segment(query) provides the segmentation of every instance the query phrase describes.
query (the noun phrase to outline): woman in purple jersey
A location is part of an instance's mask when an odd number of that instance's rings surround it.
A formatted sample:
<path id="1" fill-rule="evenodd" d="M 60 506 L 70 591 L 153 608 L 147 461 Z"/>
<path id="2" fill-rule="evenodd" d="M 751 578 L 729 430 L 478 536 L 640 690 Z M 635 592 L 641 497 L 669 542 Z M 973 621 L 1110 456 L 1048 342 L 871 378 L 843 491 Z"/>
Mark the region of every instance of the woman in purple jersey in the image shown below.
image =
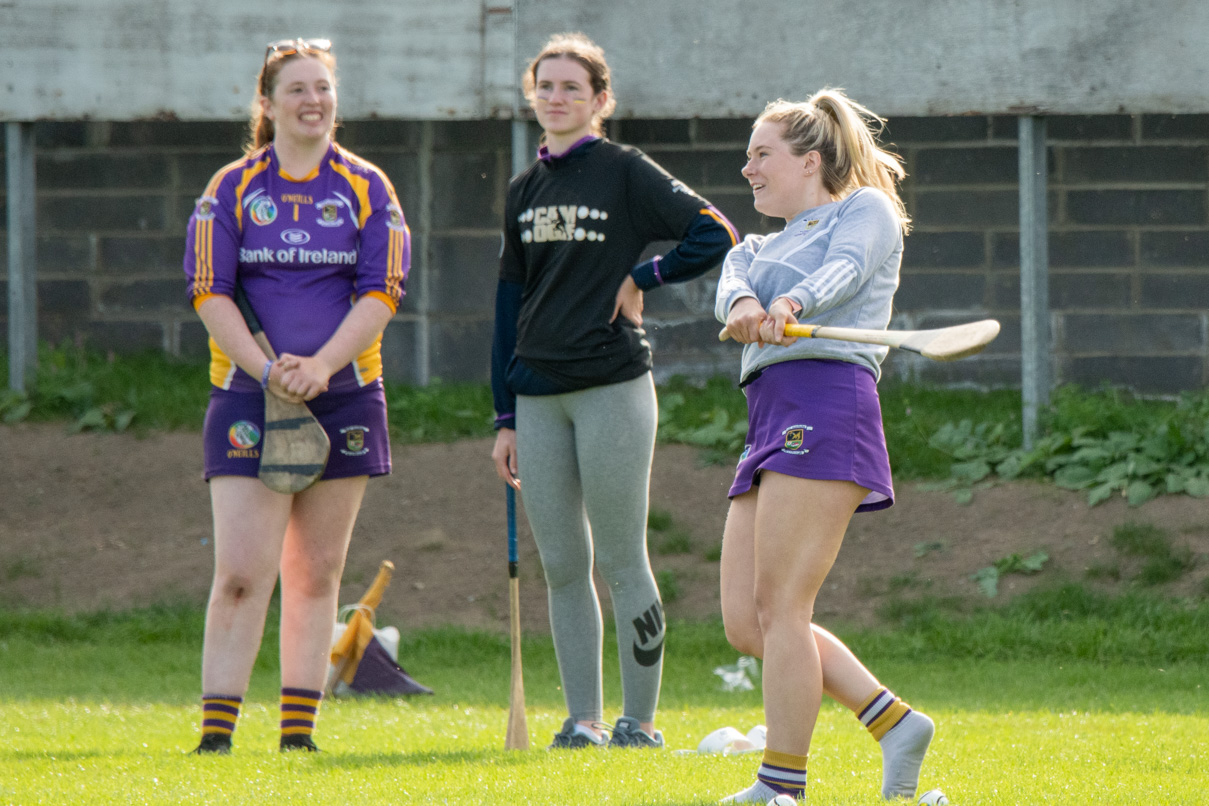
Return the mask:
<path id="1" fill-rule="evenodd" d="M 876 385 L 885 348 L 786 336 L 787 322 L 870 328 L 887 327 L 909 220 L 894 183 L 904 176 L 899 159 L 879 146 L 875 134 L 880 119 L 836 90 L 822 90 L 804 103 L 773 102 L 755 121 L 742 174 L 752 187 L 756 211 L 788 222 L 781 233 L 749 236 L 726 256 L 715 310 L 731 337 L 744 345 L 740 383 L 749 406 L 749 431 L 732 488 L 721 561 L 722 608 L 728 640 L 742 652 L 762 657 L 767 744 L 755 784 L 723 802 L 764 804 L 781 793 L 804 800 L 807 758 L 823 692 L 851 709 L 881 746 L 883 761 L 882 795 L 887 799 L 914 796 L 922 762 L 934 731 L 932 721 L 888 691 L 835 636 L 812 624 L 815 600 L 836 557 L 852 514 L 891 506 L 893 493 Z"/>
<path id="2" fill-rule="evenodd" d="M 603 122 L 615 105 L 603 51 L 580 33 L 553 36 L 525 71 L 524 90 L 544 133 L 538 160 L 512 180 L 507 195 L 492 358 L 492 380 L 498 431 L 493 457 L 498 475 L 521 492 L 548 586 L 550 619 L 568 714 L 550 747 L 662 747 L 664 738 L 654 725 L 661 675 L 665 629 L 662 607 L 646 550 L 648 491 L 657 416 L 650 347 L 642 327 L 643 294 L 667 283 L 689 280 L 713 268 L 738 237 L 715 208 L 636 149 L 603 138 Z M 606 736 L 602 729 L 602 613 L 592 578 L 594 565 L 608 585 L 616 624 L 623 693 L 622 713 Z M 676 241 L 678 246 L 660 257 L 642 261 L 642 250 L 655 241 Z"/>
<path id="3" fill-rule="evenodd" d="M 262 635 L 267 610 L 278 575 L 281 582 L 281 750 L 316 750 L 312 734 L 329 667 L 328 659 L 344 560 L 368 477 L 390 472 L 390 457 L 379 348 L 381 334 L 397 308 L 409 259 L 408 233 L 390 183 L 378 169 L 333 143 L 337 109 L 335 62 L 328 40 L 286 40 L 268 45 L 252 110 L 252 137 L 246 157 L 217 172 L 190 218 L 185 264 L 190 299 L 210 335 L 212 393 L 205 424 L 205 473 L 211 492 L 215 540 L 215 572 L 207 613 L 202 667 L 203 707 L 200 753 L 228 753 Z M 292 496 L 271 491 L 257 477 L 264 422 L 264 390 L 290 402 L 306 401 L 328 433 L 333 449 L 321 481 Z M 232 297 L 241 285 L 280 358 L 272 362 L 255 342 Z"/>

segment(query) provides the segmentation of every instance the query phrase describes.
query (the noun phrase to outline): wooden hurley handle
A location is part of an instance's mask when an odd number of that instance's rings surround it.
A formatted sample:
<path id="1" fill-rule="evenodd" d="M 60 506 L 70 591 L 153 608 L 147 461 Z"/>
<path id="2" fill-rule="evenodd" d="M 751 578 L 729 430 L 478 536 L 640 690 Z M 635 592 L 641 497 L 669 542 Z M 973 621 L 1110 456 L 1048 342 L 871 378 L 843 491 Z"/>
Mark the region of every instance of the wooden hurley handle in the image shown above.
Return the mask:
<path id="1" fill-rule="evenodd" d="M 511 680 L 508 721 L 506 731 L 505 750 L 529 750 L 530 742 L 526 716 L 521 651 L 521 632 L 519 614 L 519 579 L 514 576 L 509 581 L 510 614 L 511 670 Z"/>
<path id="2" fill-rule="evenodd" d="M 785 331 L 787 335 L 803 338 L 809 338 L 814 337 L 815 332 L 820 326 L 805 324 L 791 324 L 786 324 Z M 725 326 L 718 334 L 719 341 L 726 341 L 730 339 L 730 333 Z"/>
<path id="3" fill-rule="evenodd" d="M 394 564 L 388 560 L 383 560 L 374 581 L 369 589 L 360 601 L 360 604 L 375 610 L 379 604 L 386 589 L 389 585 L 394 571 Z"/>
<path id="4" fill-rule="evenodd" d="M 255 340 L 269 359 L 275 361 L 277 356 L 274 350 L 263 331 L 261 323 L 251 306 L 242 285 L 236 285 L 234 300 Z"/>

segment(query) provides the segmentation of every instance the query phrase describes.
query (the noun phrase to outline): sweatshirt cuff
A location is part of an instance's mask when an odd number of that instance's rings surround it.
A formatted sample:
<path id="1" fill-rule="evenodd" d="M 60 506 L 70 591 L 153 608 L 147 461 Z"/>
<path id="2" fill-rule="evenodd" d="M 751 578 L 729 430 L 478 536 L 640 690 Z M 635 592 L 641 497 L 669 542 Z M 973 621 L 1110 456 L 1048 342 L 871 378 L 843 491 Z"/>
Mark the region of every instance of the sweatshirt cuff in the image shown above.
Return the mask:
<path id="1" fill-rule="evenodd" d="M 631 276 L 638 288 L 644 291 L 648 291 L 663 285 L 664 281 L 659 269 L 660 256 L 644 262 L 630 271 Z"/>
<path id="2" fill-rule="evenodd" d="M 805 308 L 800 302 L 793 297 L 788 295 L 781 295 L 773 300 L 774 304 L 778 299 L 786 299 L 790 304 L 791 308 L 791 312 L 795 315 Z"/>

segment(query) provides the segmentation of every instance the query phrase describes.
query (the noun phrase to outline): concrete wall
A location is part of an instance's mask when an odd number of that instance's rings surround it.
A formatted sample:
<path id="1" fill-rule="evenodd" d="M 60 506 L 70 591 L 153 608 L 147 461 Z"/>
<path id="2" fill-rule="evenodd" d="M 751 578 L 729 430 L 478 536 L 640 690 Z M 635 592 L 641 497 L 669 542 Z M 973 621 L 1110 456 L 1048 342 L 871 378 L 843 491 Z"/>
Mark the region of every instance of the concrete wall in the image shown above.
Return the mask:
<path id="1" fill-rule="evenodd" d="M 341 105 L 349 119 L 480 119 L 511 114 L 520 64 L 557 30 L 585 30 L 606 48 L 616 77 L 622 118 L 748 117 L 776 96 L 799 98 L 823 85 L 840 86 L 883 115 L 1012 114 L 1025 107 L 1057 114 L 1209 113 L 1209 5 L 1200 0 L 846 0 L 612 0 L 606 3 L 571 0 L 362 0 L 348 5 L 324 0 L 290 0 L 288 14 L 241 0 L 208 0 L 204 4 L 121 0 L 5 0 L 0 12 L 0 120 L 133 120 L 137 119 L 236 120 L 244 115 L 266 42 L 293 35 L 330 37 L 335 43 L 344 82 Z"/>
<path id="2" fill-rule="evenodd" d="M 1054 116 L 1049 120 L 1051 313 L 1055 379 L 1093 385 L 1106 381 L 1162 394 L 1209 385 L 1209 115 Z M 185 224 L 195 199 L 211 173 L 237 154 L 244 130 L 236 123 L 115 122 L 38 123 L 38 266 L 41 339 L 83 338 L 98 348 L 126 351 L 149 348 L 187 356 L 204 355 L 204 331 L 185 301 L 181 264 Z M 395 183 L 415 238 L 415 259 L 405 304 L 386 333 L 387 371 L 396 381 L 486 379 L 503 195 L 510 172 L 509 123 L 505 121 L 351 121 L 340 134 L 341 141 L 381 166 Z M 1008 387 L 1019 383 L 1019 326 L 1016 119 L 1010 116 L 893 117 L 888 135 L 907 159 L 906 201 L 917 225 L 908 241 L 893 327 L 929 327 L 993 315 L 1004 323 L 1003 335 L 983 355 L 948 365 L 896 354 L 887 365 L 888 376 Z M 748 119 L 627 119 L 612 123 L 612 137 L 638 145 L 721 208 L 744 233 L 776 226 L 753 212 L 740 169 L 749 129 Z M 735 372 L 734 346 L 716 344 L 711 278 L 652 292 L 647 301 L 648 323 L 660 374 Z M 7 277 L 3 245 L 0 239 L 0 278 Z"/>
<path id="3" fill-rule="evenodd" d="M 872 109 L 889 116 L 1013 113 L 1031 109 L 1057 114 L 1209 112 L 1209 52 L 1202 46 L 1209 34 L 1209 4 L 1199 0 L 827 0 L 703 0 L 685 1 L 613 0 L 607 4 L 550 0 L 518 0 L 520 54 L 535 54 L 550 31 L 584 30 L 604 46 L 615 74 L 621 115 L 643 118 L 752 117 L 772 98 L 802 99 L 821 86 L 842 87 Z"/>
<path id="4" fill-rule="evenodd" d="M 152 2 L 148 0 L 9 0 L 0 7 L 0 120 L 60 119 L 131 120 L 141 119 L 238 120 L 245 118 L 267 43 L 291 36 L 331 38 L 340 64 L 342 112 L 351 118 L 477 119 L 510 113 L 515 97 L 512 4 L 507 0 L 359 0 L 355 5 L 320 0 L 289 0 L 287 17 L 280 9 L 238 0 L 210 0 L 202 4 Z"/>

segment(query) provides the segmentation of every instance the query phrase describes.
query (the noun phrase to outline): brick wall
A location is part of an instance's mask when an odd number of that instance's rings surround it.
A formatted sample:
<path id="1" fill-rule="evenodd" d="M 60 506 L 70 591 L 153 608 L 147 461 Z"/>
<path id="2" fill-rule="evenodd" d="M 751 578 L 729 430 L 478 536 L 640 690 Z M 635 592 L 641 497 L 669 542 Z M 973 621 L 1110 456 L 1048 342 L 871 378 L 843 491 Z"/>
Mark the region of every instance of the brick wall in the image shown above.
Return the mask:
<path id="1" fill-rule="evenodd" d="M 1163 394 L 1209 384 L 1209 115 L 1049 117 L 1050 296 L 1054 379 L 1095 386 L 1105 381 Z M 99 348 L 123 351 L 151 348 L 189 357 L 205 354 L 205 332 L 184 300 L 181 263 L 185 225 L 195 199 L 212 173 L 238 154 L 244 127 L 233 123 L 77 123 L 37 124 L 39 323 L 42 340 L 82 339 Z M 385 338 L 388 376 L 401 381 L 483 380 L 487 374 L 500 221 L 511 161 L 507 121 L 462 122 L 353 121 L 342 129 L 339 140 L 385 170 L 395 183 L 415 240 L 408 296 Z M 955 118 L 901 118 L 890 121 L 889 138 L 908 161 L 904 197 L 916 224 L 906 246 L 894 328 L 932 327 L 992 315 L 1005 325 L 1001 337 L 981 356 L 948 365 L 892 353 L 886 375 L 946 383 L 1010 386 L 1020 384 L 1016 118 L 973 116 Z M 753 211 L 741 169 L 750 124 L 746 120 L 615 120 L 609 135 L 638 146 L 717 205 L 744 233 L 777 227 Z M 716 343 L 712 307 L 714 276 L 658 290 L 647 297 L 648 326 L 660 375 L 734 373 L 735 347 Z M 0 251 L 0 291 L 7 297 L 7 251 Z"/>

